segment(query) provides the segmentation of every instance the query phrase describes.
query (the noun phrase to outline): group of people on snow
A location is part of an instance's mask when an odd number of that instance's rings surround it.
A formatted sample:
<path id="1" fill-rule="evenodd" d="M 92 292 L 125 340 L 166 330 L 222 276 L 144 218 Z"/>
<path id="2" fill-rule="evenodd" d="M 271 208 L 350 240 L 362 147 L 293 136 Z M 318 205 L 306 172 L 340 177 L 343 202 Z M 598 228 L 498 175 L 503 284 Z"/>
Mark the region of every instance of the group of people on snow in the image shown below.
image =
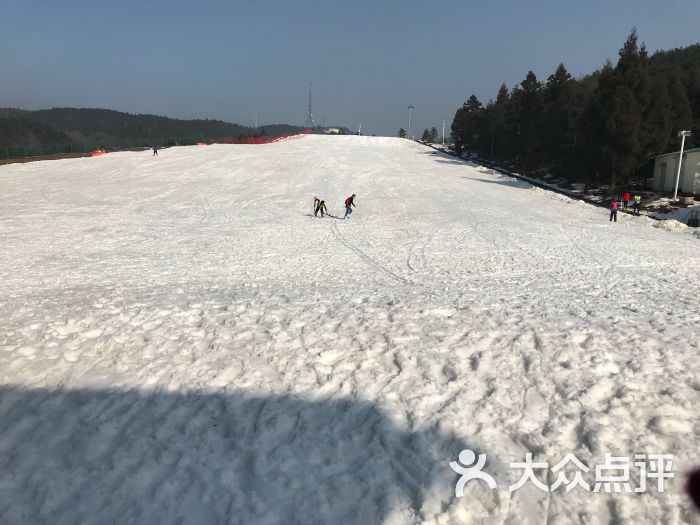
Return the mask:
<path id="1" fill-rule="evenodd" d="M 611 206 L 610 222 L 614 220 L 617 223 L 617 212 L 622 202 L 623 211 L 627 212 L 629 208 L 629 204 L 632 199 L 633 209 L 632 214 L 635 215 L 640 215 L 640 209 L 641 197 L 637 192 L 634 196 L 633 201 L 629 192 L 630 191 L 626 191 L 622 196 L 618 195 L 612 199 Z"/>
<path id="2" fill-rule="evenodd" d="M 318 217 L 319 212 L 321 217 L 324 217 L 324 214 L 332 216 L 328 211 L 324 200 L 314 195 L 314 217 Z M 352 212 L 352 208 L 355 207 L 354 199 L 357 195 L 353 194 L 346 198 L 344 202 L 345 208 L 345 214 L 343 219 L 349 219 Z"/>

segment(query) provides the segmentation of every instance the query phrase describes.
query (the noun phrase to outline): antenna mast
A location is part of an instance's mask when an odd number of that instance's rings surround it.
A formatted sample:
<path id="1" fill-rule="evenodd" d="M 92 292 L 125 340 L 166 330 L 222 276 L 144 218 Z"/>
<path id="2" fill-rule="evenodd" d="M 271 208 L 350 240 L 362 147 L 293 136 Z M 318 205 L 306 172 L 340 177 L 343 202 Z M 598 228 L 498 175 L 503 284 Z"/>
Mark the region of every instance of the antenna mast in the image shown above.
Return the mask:
<path id="1" fill-rule="evenodd" d="M 315 127 L 312 111 L 312 85 L 310 81 L 309 88 L 309 98 L 308 111 L 308 115 L 306 123 L 306 127 L 309 128 L 313 130 Z"/>

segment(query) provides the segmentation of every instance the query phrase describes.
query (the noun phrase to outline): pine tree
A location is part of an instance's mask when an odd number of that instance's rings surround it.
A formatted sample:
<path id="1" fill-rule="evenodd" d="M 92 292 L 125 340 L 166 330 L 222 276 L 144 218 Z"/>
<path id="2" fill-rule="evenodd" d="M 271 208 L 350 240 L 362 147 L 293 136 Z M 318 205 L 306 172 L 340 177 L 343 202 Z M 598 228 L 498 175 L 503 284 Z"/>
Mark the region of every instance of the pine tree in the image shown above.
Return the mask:
<path id="1" fill-rule="evenodd" d="M 609 146 L 606 135 L 606 99 L 613 81 L 614 71 L 612 64 L 608 61 L 600 71 L 595 79 L 595 86 L 588 98 L 581 115 L 577 122 L 576 132 L 578 139 L 574 144 L 576 149 L 574 155 L 579 171 L 587 184 L 597 183 L 601 181 L 604 175 L 608 175 L 610 171 L 610 159 Z"/>
<path id="2" fill-rule="evenodd" d="M 542 156 L 542 146 L 538 137 L 541 130 L 542 104 L 542 86 L 533 71 L 528 71 L 524 80 L 513 90 L 511 119 L 514 125 L 516 133 L 516 160 L 531 166 L 537 165 Z"/>
<path id="3" fill-rule="evenodd" d="M 663 151 L 672 151 L 678 147 L 678 141 L 677 132 L 683 130 L 690 130 L 693 126 L 693 115 L 687 89 L 683 83 L 681 70 L 675 68 L 671 73 L 666 76 L 667 85 L 667 89 L 671 107 L 670 124 L 671 131 L 663 147 Z M 700 117 L 700 106 L 698 115 L 696 116 Z M 685 141 L 690 144 L 688 140 Z"/>
<path id="4" fill-rule="evenodd" d="M 640 135 L 643 157 L 647 159 L 664 152 L 667 143 L 672 133 L 673 121 L 673 108 L 671 99 L 669 95 L 667 82 L 659 76 L 649 79 L 649 101 L 643 113 L 643 124 Z"/>
<path id="5" fill-rule="evenodd" d="M 457 154 L 461 156 L 464 150 L 465 145 L 463 142 L 463 138 L 466 134 L 467 122 L 467 116 L 466 103 L 464 105 L 456 110 L 451 127 L 451 134 L 454 140 L 454 149 Z"/>
<path id="6" fill-rule="evenodd" d="M 430 142 L 434 143 L 437 142 L 438 138 L 438 130 L 434 127 L 432 127 L 430 131 Z"/>
<path id="7" fill-rule="evenodd" d="M 688 75 L 687 90 L 693 121 L 692 128 L 697 131 L 695 134 L 687 139 L 686 144 L 691 145 L 693 144 L 700 145 L 700 137 L 697 136 L 700 134 L 700 66 L 698 69 Z"/>
<path id="8" fill-rule="evenodd" d="M 472 94 L 465 104 L 457 110 L 451 127 L 455 142 L 455 149 L 460 155 L 463 150 L 475 151 L 478 138 L 478 131 L 477 124 L 483 110 L 482 104 L 479 101 L 476 96 Z"/>
<path id="9" fill-rule="evenodd" d="M 493 159 L 494 157 L 496 130 L 496 117 L 495 104 L 491 99 L 485 107 L 477 126 L 478 129 L 477 134 L 479 138 L 477 142 L 479 155 L 483 157 Z"/>
<path id="10" fill-rule="evenodd" d="M 510 95 L 506 84 L 502 83 L 497 94 L 495 102 L 490 108 L 489 122 L 491 125 L 490 130 L 490 146 L 489 157 L 493 159 L 504 159 L 509 158 L 509 151 L 513 150 L 508 148 L 510 143 L 509 139 L 511 135 L 508 128 L 506 119 L 510 102 Z"/>
<path id="11" fill-rule="evenodd" d="M 401 127 L 398 133 L 398 137 L 401 138 L 406 138 L 406 130 L 405 130 L 402 128 Z"/>
<path id="12" fill-rule="evenodd" d="M 650 90 L 647 67 L 647 55 L 644 45 L 638 47 L 638 36 L 634 28 L 619 53 L 620 59 L 611 76 L 600 82 L 600 104 L 604 120 L 603 135 L 599 138 L 607 144 L 607 160 L 610 171 L 610 185 L 613 190 L 619 182 L 626 182 L 644 158 L 643 136 L 648 136 L 651 132 L 647 129 L 652 124 L 644 121 L 643 117 L 650 100 Z"/>
<path id="13" fill-rule="evenodd" d="M 550 75 L 544 89 L 543 96 L 543 135 L 545 151 L 545 160 L 549 167 L 555 170 L 561 169 L 567 162 L 573 149 L 573 121 L 575 106 L 573 80 L 563 64 L 560 64 L 554 74 Z"/>

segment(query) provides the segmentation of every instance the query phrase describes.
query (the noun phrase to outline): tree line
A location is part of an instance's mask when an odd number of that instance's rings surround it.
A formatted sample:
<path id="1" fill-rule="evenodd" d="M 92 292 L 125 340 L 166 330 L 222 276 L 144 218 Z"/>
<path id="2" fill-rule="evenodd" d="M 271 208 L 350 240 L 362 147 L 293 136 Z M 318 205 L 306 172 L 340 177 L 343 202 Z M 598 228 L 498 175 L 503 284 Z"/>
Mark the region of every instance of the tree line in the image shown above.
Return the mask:
<path id="1" fill-rule="evenodd" d="M 434 126 L 430 130 L 424 129 L 420 140 L 423 142 L 429 142 L 434 143 L 438 141 L 439 135 L 438 131 Z M 400 128 L 397 135 L 400 138 L 407 138 L 407 133 L 404 128 Z"/>
<path id="2" fill-rule="evenodd" d="M 657 53 L 650 57 L 634 29 L 620 50 L 617 65 L 607 61 L 601 69 L 580 78 L 573 78 L 563 64 L 542 83 L 531 70 L 511 91 L 505 84 L 501 85 L 495 98 L 483 105 L 474 94 L 456 111 L 451 128 L 457 154 L 468 153 L 528 171 L 544 170 L 571 180 L 583 181 L 589 184 L 608 184 L 612 187 L 630 184 L 642 185 L 649 174 L 650 161 L 655 155 L 679 149 L 678 130 L 695 130 L 688 145 L 699 143 L 696 130 L 700 127 L 700 45 Z"/>
<path id="3" fill-rule="evenodd" d="M 55 128 L 26 118 L 10 117 L 4 118 L 0 117 L 0 146 L 10 146 L 16 144 L 30 144 L 33 142 L 37 144 L 60 143 L 70 143 L 73 139 L 61 130 Z"/>
<path id="4" fill-rule="evenodd" d="M 129 143 L 133 145 L 151 145 L 165 137 L 223 138 L 228 137 L 240 138 L 283 135 L 303 131 L 303 127 L 280 124 L 262 126 L 254 128 L 217 120 L 201 119 L 191 120 L 175 119 L 154 115 L 133 114 L 97 108 L 56 108 L 32 111 L 5 108 L 0 110 L 0 138 L 4 146 L 25 145 L 29 142 L 47 141 L 54 142 L 75 142 L 87 148 L 104 146 L 108 147 Z"/>

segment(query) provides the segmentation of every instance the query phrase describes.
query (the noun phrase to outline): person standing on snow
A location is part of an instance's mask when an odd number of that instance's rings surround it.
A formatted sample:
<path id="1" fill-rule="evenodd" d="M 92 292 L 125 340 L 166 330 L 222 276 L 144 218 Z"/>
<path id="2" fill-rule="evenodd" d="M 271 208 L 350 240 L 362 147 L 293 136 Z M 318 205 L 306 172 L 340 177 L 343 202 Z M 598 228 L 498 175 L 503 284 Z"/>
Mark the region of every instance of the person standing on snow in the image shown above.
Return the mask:
<path id="1" fill-rule="evenodd" d="M 623 196 L 623 211 L 627 211 L 628 209 L 628 204 L 630 200 L 630 193 L 627 191 L 626 190 Z"/>
<path id="2" fill-rule="evenodd" d="M 154 146 L 153 149 L 153 155 L 156 156 L 158 155 L 158 150 L 157 146 Z"/>
<path id="3" fill-rule="evenodd" d="M 634 207 L 633 210 L 634 215 L 639 215 L 641 199 L 641 197 L 639 194 L 635 194 L 633 204 Z"/>
<path id="4" fill-rule="evenodd" d="M 344 219 L 349 219 L 350 215 L 352 212 L 352 207 L 355 207 L 354 202 L 355 194 L 352 194 L 350 197 L 346 198 L 345 203 L 345 214 Z"/>
<path id="5" fill-rule="evenodd" d="M 617 222 L 617 213 L 619 204 L 617 199 L 613 199 L 612 202 L 611 206 L 611 210 L 610 221 L 613 221 Z"/>

